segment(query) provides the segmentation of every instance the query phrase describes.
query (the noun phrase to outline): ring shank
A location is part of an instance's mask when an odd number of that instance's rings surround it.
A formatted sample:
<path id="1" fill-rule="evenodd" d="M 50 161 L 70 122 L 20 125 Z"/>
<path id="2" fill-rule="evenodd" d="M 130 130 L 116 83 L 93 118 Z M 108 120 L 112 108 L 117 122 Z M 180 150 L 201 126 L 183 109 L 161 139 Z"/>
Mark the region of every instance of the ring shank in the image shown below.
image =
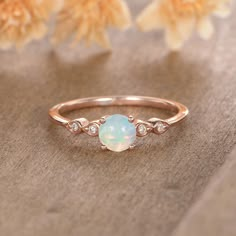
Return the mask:
<path id="1" fill-rule="evenodd" d="M 59 104 L 53 107 L 49 111 L 49 115 L 53 122 L 59 125 L 65 126 L 71 120 L 61 115 L 62 113 L 79 109 L 92 107 L 115 106 L 139 106 L 157 108 L 166 110 L 171 111 L 176 113 L 175 115 L 165 120 L 169 125 L 173 125 L 178 122 L 182 120 L 187 116 L 188 112 L 187 107 L 177 102 L 165 99 L 151 97 L 139 96 L 110 96 L 106 97 L 94 97 L 78 99 Z M 160 120 L 157 118 L 152 118 L 153 121 Z"/>

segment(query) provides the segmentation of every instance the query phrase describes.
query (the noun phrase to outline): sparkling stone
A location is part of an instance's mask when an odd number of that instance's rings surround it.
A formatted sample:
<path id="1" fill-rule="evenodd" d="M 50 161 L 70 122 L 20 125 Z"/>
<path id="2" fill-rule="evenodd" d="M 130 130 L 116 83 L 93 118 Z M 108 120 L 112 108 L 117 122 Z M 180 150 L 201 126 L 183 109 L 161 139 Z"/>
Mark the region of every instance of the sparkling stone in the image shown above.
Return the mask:
<path id="1" fill-rule="evenodd" d="M 139 124 L 137 128 L 138 133 L 143 136 L 147 134 L 147 127 L 143 124 Z"/>
<path id="2" fill-rule="evenodd" d="M 161 134 L 162 133 L 163 133 L 168 129 L 168 125 L 160 121 L 156 123 L 156 127 L 155 127 L 157 132 Z"/>
<path id="3" fill-rule="evenodd" d="M 71 129 L 76 132 L 77 130 L 78 132 L 79 127 L 80 126 L 76 123 L 74 123 L 71 125 Z"/>
<path id="4" fill-rule="evenodd" d="M 68 128 L 72 133 L 79 133 L 81 130 L 80 125 L 75 121 L 71 121 L 73 122 L 69 123 Z"/>
<path id="5" fill-rule="evenodd" d="M 129 123 L 128 117 L 119 114 L 115 114 L 106 118 L 106 122 L 100 126 L 99 131 L 99 138 L 102 144 L 106 146 L 107 148 L 108 149 L 116 152 L 120 152 L 128 149 L 134 142 L 136 138 L 136 129 L 134 124 L 130 122 Z"/>
<path id="6" fill-rule="evenodd" d="M 98 132 L 98 125 L 96 124 L 91 124 L 88 129 L 90 129 L 88 131 L 90 135 L 96 135 Z"/>

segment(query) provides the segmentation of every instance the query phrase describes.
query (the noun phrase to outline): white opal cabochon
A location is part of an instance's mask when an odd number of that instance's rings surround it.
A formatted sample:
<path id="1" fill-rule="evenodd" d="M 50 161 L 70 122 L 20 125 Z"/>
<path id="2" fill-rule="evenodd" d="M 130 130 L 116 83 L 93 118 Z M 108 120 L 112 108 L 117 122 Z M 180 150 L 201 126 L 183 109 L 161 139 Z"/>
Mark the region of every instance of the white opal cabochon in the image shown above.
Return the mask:
<path id="1" fill-rule="evenodd" d="M 99 138 L 101 143 L 107 147 L 107 149 L 112 150 L 110 151 L 120 152 L 129 149 L 129 147 L 133 144 L 136 139 L 136 129 L 134 124 L 129 121 L 128 117 L 123 115 L 117 114 L 110 116 L 106 118 L 106 122 L 105 123 L 100 125 L 99 132 Z"/>

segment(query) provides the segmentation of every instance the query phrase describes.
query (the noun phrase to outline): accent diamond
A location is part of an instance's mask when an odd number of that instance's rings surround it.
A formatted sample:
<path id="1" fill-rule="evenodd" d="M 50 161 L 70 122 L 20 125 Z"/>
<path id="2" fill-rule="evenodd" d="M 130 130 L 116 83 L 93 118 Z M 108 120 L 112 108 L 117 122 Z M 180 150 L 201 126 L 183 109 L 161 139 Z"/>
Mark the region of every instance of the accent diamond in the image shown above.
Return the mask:
<path id="1" fill-rule="evenodd" d="M 81 131 L 81 129 L 80 124 L 76 121 L 73 121 L 69 122 L 67 127 L 69 131 L 75 134 L 82 132 Z"/>
<path id="2" fill-rule="evenodd" d="M 139 124 L 137 127 L 137 131 L 138 135 L 143 136 L 145 136 L 146 135 L 148 131 L 146 126 L 143 124 Z"/>
<path id="3" fill-rule="evenodd" d="M 76 123 L 74 123 L 70 126 L 72 130 L 76 132 L 79 128 L 79 125 Z"/>
<path id="4" fill-rule="evenodd" d="M 92 136 L 96 136 L 98 133 L 99 128 L 98 124 L 94 123 L 92 124 L 90 124 L 88 128 L 88 134 Z"/>
<path id="5" fill-rule="evenodd" d="M 165 122 L 161 121 L 158 121 L 155 125 L 154 129 L 155 133 L 160 134 L 161 134 L 165 132 L 166 132 L 169 127 L 169 124 Z"/>

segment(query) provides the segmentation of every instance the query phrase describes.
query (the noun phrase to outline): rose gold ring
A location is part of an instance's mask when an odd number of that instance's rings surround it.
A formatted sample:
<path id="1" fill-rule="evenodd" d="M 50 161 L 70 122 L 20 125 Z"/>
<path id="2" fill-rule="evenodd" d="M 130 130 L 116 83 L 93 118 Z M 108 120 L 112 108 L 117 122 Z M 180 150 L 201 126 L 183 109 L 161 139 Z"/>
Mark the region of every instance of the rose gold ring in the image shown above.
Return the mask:
<path id="1" fill-rule="evenodd" d="M 75 134 L 85 133 L 93 137 L 98 136 L 102 145 L 102 149 L 107 149 L 118 152 L 133 148 L 136 137 L 144 137 L 151 133 L 159 135 L 165 133 L 170 127 L 184 119 L 189 113 L 187 107 L 177 102 L 159 98 L 139 96 L 109 96 L 107 97 L 94 97 L 78 99 L 58 104 L 53 107 L 49 110 L 49 115 L 53 122 L 66 128 L 72 133 Z M 107 115 L 96 120 L 90 121 L 85 118 L 79 118 L 72 120 L 61 115 L 62 113 L 79 109 L 93 107 L 97 107 L 99 106 L 137 106 L 158 108 L 167 110 L 176 113 L 171 117 L 163 120 L 158 118 L 152 118 L 145 120 L 137 119 L 130 115 L 127 116 L 118 114 L 112 115 Z"/>

